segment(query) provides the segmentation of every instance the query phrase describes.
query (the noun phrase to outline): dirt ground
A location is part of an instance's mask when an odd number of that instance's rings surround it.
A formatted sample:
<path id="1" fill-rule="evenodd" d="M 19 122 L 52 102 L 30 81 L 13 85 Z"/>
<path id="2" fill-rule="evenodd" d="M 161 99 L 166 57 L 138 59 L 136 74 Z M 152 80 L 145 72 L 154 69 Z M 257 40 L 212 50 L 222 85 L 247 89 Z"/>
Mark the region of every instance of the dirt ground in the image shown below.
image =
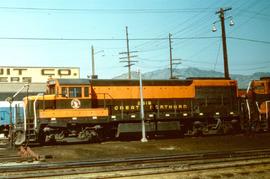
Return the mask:
<path id="1" fill-rule="evenodd" d="M 162 139 L 148 140 L 148 142 L 134 141 L 112 141 L 99 143 L 83 144 L 74 144 L 58 145 L 44 146 L 32 147 L 33 151 L 40 155 L 50 155 L 54 157 L 47 162 L 63 161 L 86 160 L 91 160 L 113 158 L 124 158 L 148 155 L 146 156 L 156 155 L 177 154 L 182 153 L 214 151 L 241 150 L 258 148 L 270 148 L 270 142 L 269 138 L 270 136 L 269 132 L 264 134 L 257 134 L 253 136 L 238 135 L 224 136 L 199 137 L 193 138 L 189 137 L 174 139 Z"/>
<path id="2" fill-rule="evenodd" d="M 80 161 L 84 161 L 110 159 L 119 159 L 142 156 L 149 156 L 175 154 L 222 151 L 251 149 L 270 148 L 270 133 L 264 133 L 262 134 L 256 134 L 251 136 L 241 135 L 216 136 L 200 137 L 188 137 L 173 139 L 153 139 L 143 143 L 139 140 L 127 141 L 109 141 L 100 143 L 82 144 L 49 145 L 47 146 L 32 146 L 31 149 L 38 154 L 44 156 L 52 156 L 52 158 L 46 159 L 46 162 L 59 162 Z M 180 172 L 155 175 L 147 175 L 147 178 L 185 178 L 196 179 L 211 178 L 209 179 L 218 178 L 248 178 L 252 179 L 257 178 L 269 178 L 270 174 L 270 165 L 263 165 L 259 166 L 249 166 L 241 168 L 230 168 L 226 169 L 209 171 Z M 15 150 L 0 148 L 1 155 L 16 153 L 17 151 Z M 63 178 L 89 178 L 89 175 L 73 175 L 75 176 L 60 177 Z M 135 177 L 138 178 L 145 178 L 146 176 L 141 177 Z"/>

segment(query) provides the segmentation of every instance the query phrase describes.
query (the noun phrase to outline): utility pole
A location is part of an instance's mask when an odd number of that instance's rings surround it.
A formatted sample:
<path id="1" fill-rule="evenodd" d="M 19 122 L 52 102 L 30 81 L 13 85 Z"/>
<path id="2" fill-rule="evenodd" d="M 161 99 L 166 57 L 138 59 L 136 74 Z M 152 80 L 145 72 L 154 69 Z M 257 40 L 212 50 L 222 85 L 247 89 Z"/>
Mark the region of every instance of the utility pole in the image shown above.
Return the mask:
<path id="1" fill-rule="evenodd" d="M 94 49 L 93 44 L 91 47 L 91 54 L 92 68 L 92 72 L 91 79 L 97 79 L 98 77 L 98 75 L 95 75 L 95 57 L 94 59 L 95 54 L 97 54 L 101 52 L 104 52 L 104 50 L 102 50 L 95 52 Z M 104 54 L 103 55 L 104 57 Z"/>
<path id="2" fill-rule="evenodd" d="M 94 56 L 94 48 L 92 44 L 91 48 L 92 60 L 92 78 L 91 76 L 92 80 L 95 76 L 95 69 Z"/>
<path id="3" fill-rule="evenodd" d="M 174 78 L 173 77 L 173 75 L 172 70 L 173 72 L 172 65 L 172 53 L 171 40 L 171 36 L 172 36 L 169 32 L 169 44 L 170 58 L 170 79 Z"/>
<path id="4" fill-rule="evenodd" d="M 126 63 L 128 64 L 123 67 L 128 67 L 128 79 L 131 79 L 131 66 L 135 65 L 134 64 L 133 62 L 139 62 L 137 61 L 133 61 L 130 59 L 138 56 L 136 55 L 131 55 L 131 53 L 139 52 L 137 51 L 130 51 L 129 46 L 128 30 L 128 28 L 126 25 L 126 40 L 127 50 L 126 52 L 122 52 L 118 53 L 121 55 L 125 54 L 128 56 L 124 57 L 120 57 L 119 59 L 128 59 L 126 60 L 122 60 L 119 62 L 128 62 Z"/>
<path id="5" fill-rule="evenodd" d="M 224 12 L 231 10 L 233 8 L 228 8 L 222 9 L 224 8 L 220 8 L 220 10 L 215 13 L 218 14 L 219 14 L 220 22 L 221 22 L 222 36 L 223 51 L 224 63 L 224 76 L 226 79 L 230 78 L 228 66 L 228 60 L 227 51 L 226 36 L 225 25 L 224 20 L 225 22 Z"/>
<path id="6" fill-rule="evenodd" d="M 131 71 L 130 56 L 129 45 L 128 32 L 128 28 L 126 25 L 126 39 L 127 47 L 127 51 L 128 65 L 127 64 L 128 68 L 128 79 L 131 79 Z"/>
<path id="7" fill-rule="evenodd" d="M 179 61 L 182 59 L 173 59 L 172 54 L 172 48 L 173 50 L 171 43 L 172 45 L 172 39 L 171 41 L 172 34 L 169 33 L 169 45 L 170 59 L 170 79 L 174 79 L 175 77 L 173 75 L 173 65 L 181 64 L 181 62 L 173 63 L 173 60 L 178 60 Z"/>

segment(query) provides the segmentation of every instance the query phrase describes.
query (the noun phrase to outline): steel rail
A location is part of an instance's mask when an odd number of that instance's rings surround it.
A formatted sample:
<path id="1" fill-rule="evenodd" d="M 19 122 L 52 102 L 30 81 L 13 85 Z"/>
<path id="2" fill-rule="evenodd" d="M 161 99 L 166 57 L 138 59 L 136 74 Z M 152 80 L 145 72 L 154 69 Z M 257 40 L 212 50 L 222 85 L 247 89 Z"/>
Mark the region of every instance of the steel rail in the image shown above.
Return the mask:
<path id="1" fill-rule="evenodd" d="M 147 157 L 143 156 L 134 158 L 114 159 L 90 161 L 73 162 L 51 163 L 39 163 L 35 164 L 2 166 L 0 168 L 0 172 L 4 174 L 4 178 L 39 177 L 47 177 L 67 175 L 89 174 L 94 173 L 101 173 L 121 171 L 142 170 L 150 169 L 156 171 L 157 168 L 164 169 L 164 172 L 173 172 L 172 168 L 178 171 L 195 169 L 197 167 L 198 169 L 208 167 L 212 168 L 225 166 L 226 167 L 239 166 L 244 165 L 243 161 L 250 165 L 270 163 L 270 149 L 264 149 L 262 150 L 236 151 L 226 152 L 212 152 L 193 154 L 186 154 L 162 156 L 155 156 Z M 132 176 L 137 174 L 133 172 Z"/>
<path id="2" fill-rule="evenodd" d="M 95 167 L 83 167 L 63 169 L 57 169 L 51 170 L 53 169 L 43 170 L 34 170 L 25 172 L 21 172 L 6 174 L 4 178 L 24 178 L 49 177 L 70 176 L 83 175 L 92 176 L 93 178 L 100 177 L 104 178 L 115 177 L 139 176 L 153 174 L 160 174 L 176 172 L 193 171 L 213 169 L 218 169 L 231 167 L 235 167 L 257 165 L 255 166 L 261 165 L 270 164 L 270 159 L 258 158 L 260 159 L 249 158 L 249 159 L 245 157 L 241 159 L 224 161 L 225 160 L 218 160 L 203 162 L 204 161 L 190 163 L 188 162 L 182 163 L 184 162 L 174 162 L 156 163 L 152 163 L 144 164 L 146 163 L 139 164 L 133 165 L 135 164 L 127 164 L 123 166 L 116 165 Z M 122 174 L 125 172 L 127 174 Z"/>

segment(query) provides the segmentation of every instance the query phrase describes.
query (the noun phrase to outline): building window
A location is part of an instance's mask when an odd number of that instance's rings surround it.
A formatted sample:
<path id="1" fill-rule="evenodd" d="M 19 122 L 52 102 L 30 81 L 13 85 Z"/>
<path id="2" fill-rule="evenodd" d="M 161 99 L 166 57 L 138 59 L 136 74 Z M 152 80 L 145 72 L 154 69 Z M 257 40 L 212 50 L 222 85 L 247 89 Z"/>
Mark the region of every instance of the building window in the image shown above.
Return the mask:
<path id="1" fill-rule="evenodd" d="M 89 89 L 90 88 L 86 87 L 84 89 L 84 97 L 89 97 Z"/>
<path id="2" fill-rule="evenodd" d="M 82 96 L 81 89 L 80 87 L 70 87 L 69 90 L 69 97 L 81 97 Z"/>
<path id="3" fill-rule="evenodd" d="M 0 82 L 8 82 L 8 78 L 6 77 L 0 77 Z"/>

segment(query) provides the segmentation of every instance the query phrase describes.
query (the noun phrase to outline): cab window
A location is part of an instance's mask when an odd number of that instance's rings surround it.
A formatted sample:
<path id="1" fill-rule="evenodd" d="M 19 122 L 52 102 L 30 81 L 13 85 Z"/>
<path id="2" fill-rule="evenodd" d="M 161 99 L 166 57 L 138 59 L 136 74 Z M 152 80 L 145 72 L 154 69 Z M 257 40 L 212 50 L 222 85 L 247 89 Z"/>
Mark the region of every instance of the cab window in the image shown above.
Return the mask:
<path id="1" fill-rule="evenodd" d="M 62 93 L 62 97 L 67 97 L 68 95 L 68 88 L 66 87 L 62 87 L 61 89 Z"/>
<path id="2" fill-rule="evenodd" d="M 55 94 L 55 85 L 49 85 L 47 89 L 47 93 L 50 94 Z"/>
<path id="3" fill-rule="evenodd" d="M 81 88 L 79 87 L 70 87 L 69 90 L 69 97 L 81 97 L 82 95 Z"/>
<path id="4" fill-rule="evenodd" d="M 88 87 L 84 87 L 84 97 L 89 97 L 89 88 Z"/>

